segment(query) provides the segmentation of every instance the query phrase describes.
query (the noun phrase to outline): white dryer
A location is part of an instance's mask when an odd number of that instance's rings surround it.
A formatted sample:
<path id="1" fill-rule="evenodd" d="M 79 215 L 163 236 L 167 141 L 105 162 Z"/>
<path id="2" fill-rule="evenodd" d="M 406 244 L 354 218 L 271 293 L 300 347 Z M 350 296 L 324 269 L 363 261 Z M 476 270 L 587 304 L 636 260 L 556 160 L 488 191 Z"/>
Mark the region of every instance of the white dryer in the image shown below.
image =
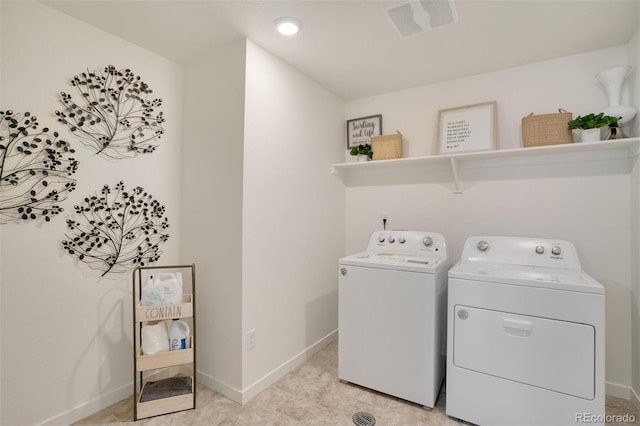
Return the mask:
<path id="1" fill-rule="evenodd" d="M 446 350 L 446 288 L 448 261 L 445 239 L 441 234 L 415 231 L 377 231 L 371 236 L 367 251 L 340 259 L 339 264 L 339 378 L 353 383 L 429 407 L 434 407 L 444 377 Z"/>
<path id="2" fill-rule="evenodd" d="M 466 240 L 461 260 L 449 271 L 448 294 L 448 337 L 446 411 L 448 415 L 479 425 L 573 425 L 581 423 L 603 424 L 605 412 L 605 292 L 602 286 L 582 270 L 575 247 L 567 241 L 530 238 L 502 237 L 473 237 Z"/>

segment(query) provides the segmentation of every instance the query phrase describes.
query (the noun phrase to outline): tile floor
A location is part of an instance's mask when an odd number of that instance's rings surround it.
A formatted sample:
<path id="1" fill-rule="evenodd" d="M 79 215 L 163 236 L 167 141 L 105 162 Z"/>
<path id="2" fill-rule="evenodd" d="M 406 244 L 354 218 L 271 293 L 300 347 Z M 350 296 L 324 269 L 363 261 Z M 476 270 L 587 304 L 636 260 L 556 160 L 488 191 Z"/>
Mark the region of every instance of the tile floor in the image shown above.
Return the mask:
<path id="1" fill-rule="evenodd" d="M 128 398 L 74 424 L 77 425 L 116 424 L 172 426 L 176 425 L 211 425 L 228 426 L 253 425 L 268 426 L 304 425 L 353 426 L 352 416 L 355 412 L 363 411 L 374 414 L 378 426 L 432 425 L 437 426 L 465 424 L 445 415 L 445 395 L 442 391 L 435 408 L 427 410 L 418 405 L 350 384 L 341 382 L 337 379 L 338 361 L 338 346 L 334 341 L 309 360 L 268 388 L 248 403 L 242 406 L 203 386 L 198 385 L 196 409 L 133 422 L 132 398 Z M 607 414 L 633 414 L 636 418 L 634 425 L 640 425 L 640 415 L 630 402 L 619 398 L 607 397 Z"/>

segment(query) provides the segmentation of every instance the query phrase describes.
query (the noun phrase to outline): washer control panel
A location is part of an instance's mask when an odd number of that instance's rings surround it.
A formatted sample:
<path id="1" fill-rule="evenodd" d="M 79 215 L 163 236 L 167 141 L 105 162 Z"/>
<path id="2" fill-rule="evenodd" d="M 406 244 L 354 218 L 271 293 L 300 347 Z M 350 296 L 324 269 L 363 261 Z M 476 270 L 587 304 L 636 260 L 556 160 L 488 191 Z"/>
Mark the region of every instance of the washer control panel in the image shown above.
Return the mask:
<path id="1" fill-rule="evenodd" d="M 443 235 L 437 233 L 417 231 L 392 230 L 390 231 L 376 231 L 371 236 L 367 250 L 368 253 L 377 254 L 383 253 L 387 255 L 396 254 L 406 256 L 425 254 L 437 254 L 446 257 L 447 253 L 446 248 L 446 243 Z"/>
<path id="2" fill-rule="evenodd" d="M 567 241 L 546 239 L 515 237 L 471 237 L 466 241 L 461 260 L 467 260 L 516 265 L 524 265 L 546 267 L 557 267 L 571 269 L 580 269 L 580 264 L 576 249 L 573 244 Z"/>

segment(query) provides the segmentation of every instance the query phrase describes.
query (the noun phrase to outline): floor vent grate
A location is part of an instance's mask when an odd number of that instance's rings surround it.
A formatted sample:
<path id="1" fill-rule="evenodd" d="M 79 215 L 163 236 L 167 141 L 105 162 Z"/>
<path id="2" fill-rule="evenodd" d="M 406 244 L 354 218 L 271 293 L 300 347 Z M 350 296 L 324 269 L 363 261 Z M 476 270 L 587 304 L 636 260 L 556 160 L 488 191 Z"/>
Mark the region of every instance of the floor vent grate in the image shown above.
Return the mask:
<path id="1" fill-rule="evenodd" d="M 375 418 L 372 414 L 365 412 L 358 412 L 353 415 L 352 419 L 354 424 L 358 426 L 372 426 L 376 424 Z"/>

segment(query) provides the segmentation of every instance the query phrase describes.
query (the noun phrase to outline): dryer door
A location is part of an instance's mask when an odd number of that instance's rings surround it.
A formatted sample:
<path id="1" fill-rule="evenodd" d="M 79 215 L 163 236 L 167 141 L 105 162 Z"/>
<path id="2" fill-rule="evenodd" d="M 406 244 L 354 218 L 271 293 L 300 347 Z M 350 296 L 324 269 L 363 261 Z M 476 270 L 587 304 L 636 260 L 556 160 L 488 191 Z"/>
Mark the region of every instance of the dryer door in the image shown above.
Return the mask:
<path id="1" fill-rule="evenodd" d="M 594 370 L 595 366 L 595 329 L 589 325 L 549 319 L 456 305 L 454 319 L 454 364 L 458 367 L 590 400 L 594 398 L 595 386 Z"/>

